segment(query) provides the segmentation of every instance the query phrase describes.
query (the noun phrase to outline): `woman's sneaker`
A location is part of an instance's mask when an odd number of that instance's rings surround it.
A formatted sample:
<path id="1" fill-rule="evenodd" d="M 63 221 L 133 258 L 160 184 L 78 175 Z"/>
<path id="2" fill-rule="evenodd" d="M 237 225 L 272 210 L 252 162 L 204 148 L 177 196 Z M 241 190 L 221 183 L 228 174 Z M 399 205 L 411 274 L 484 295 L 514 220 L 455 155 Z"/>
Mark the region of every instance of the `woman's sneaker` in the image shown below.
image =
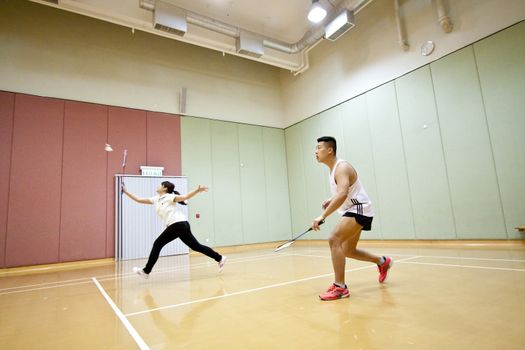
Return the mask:
<path id="1" fill-rule="evenodd" d="M 217 272 L 221 273 L 223 271 L 227 258 L 226 256 L 222 256 L 222 257 L 219 263 L 219 271 Z"/>
<path id="2" fill-rule="evenodd" d="M 327 290 L 324 294 L 320 295 L 319 296 L 320 299 L 324 301 L 337 300 L 337 299 L 346 298 L 350 296 L 350 295 L 349 291 L 347 287 L 343 288 L 336 286 L 338 285 L 332 284 Z"/>
<path id="3" fill-rule="evenodd" d="M 149 274 L 145 273 L 143 269 L 138 267 L 133 267 L 133 272 L 137 274 L 145 279 L 147 279 L 149 278 Z"/>
<path id="4" fill-rule="evenodd" d="M 385 282 L 388 276 L 388 272 L 389 270 L 392 266 L 394 262 L 392 258 L 390 257 L 385 257 L 385 261 L 382 265 L 378 265 L 379 275 L 379 282 L 381 283 Z"/>

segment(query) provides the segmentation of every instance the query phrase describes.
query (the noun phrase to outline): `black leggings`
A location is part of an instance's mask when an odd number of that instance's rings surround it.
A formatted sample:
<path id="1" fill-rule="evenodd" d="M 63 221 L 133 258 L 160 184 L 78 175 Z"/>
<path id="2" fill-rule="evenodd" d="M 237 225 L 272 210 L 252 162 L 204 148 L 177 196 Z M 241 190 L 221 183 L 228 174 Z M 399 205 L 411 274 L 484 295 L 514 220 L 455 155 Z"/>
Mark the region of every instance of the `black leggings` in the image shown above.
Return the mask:
<path id="1" fill-rule="evenodd" d="M 151 250 L 148 261 L 144 269 L 144 272 L 149 274 L 157 261 L 162 248 L 167 244 L 175 239 L 180 238 L 183 243 L 193 250 L 201 253 L 213 259 L 219 263 L 222 258 L 222 256 L 209 247 L 200 244 L 191 232 L 189 223 L 186 221 L 170 224 L 155 241 Z"/>

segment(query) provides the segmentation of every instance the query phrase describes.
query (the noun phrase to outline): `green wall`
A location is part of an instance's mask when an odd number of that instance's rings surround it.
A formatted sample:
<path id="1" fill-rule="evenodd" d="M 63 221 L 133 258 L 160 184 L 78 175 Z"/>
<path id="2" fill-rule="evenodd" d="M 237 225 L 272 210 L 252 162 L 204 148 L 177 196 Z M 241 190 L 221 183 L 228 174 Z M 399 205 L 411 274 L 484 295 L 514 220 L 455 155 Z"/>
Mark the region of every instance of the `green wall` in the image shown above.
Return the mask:
<path id="1" fill-rule="evenodd" d="M 224 246 L 265 242 L 289 239 L 291 233 L 290 212 L 284 130 L 190 117 L 181 117 L 182 149 L 182 174 L 188 177 L 190 190 L 201 183 L 210 186 L 210 191 L 195 197 L 190 201 L 189 215 L 193 233 L 202 243 L 212 246 Z M 196 213 L 200 213 L 200 219 L 196 218 Z"/>
<path id="2" fill-rule="evenodd" d="M 338 141 L 338 155 L 350 161 L 357 169 L 362 181 L 374 204 L 375 216 L 373 231 L 364 233 L 362 239 L 496 239 L 519 238 L 513 227 L 525 224 L 525 65 L 525 21 L 510 28 L 474 44 L 291 127 L 285 130 L 292 222 L 293 231 L 298 232 L 321 213 L 320 204 L 329 194 L 327 183 L 328 169 L 323 165 L 317 164 L 314 157 L 316 138 L 323 135 L 335 136 Z M 334 224 L 335 217 L 330 219 L 322 233 L 309 238 L 325 237 Z"/>
<path id="3" fill-rule="evenodd" d="M 425 66 L 284 130 L 182 116 L 182 171 L 189 179 L 190 189 L 202 183 L 210 186 L 210 192 L 195 197 L 190 204 L 190 219 L 195 235 L 201 242 L 214 246 L 236 245 L 283 240 L 303 231 L 321 211 L 321 202 L 330 196 L 328 185 L 328 168 L 315 160 L 316 139 L 323 135 L 332 135 L 338 139 L 338 155 L 354 164 L 374 205 L 375 217 L 372 231 L 362 234 L 363 239 L 506 239 L 521 238 L 513 227 L 525 224 L 525 37 L 525 21 Z M 312 233 L 306 238 L 325 239 L 339 218 L 332 215 L 319 233 Z M 201 214 L 200 220 L 195 218 L 196 212 Z"/>

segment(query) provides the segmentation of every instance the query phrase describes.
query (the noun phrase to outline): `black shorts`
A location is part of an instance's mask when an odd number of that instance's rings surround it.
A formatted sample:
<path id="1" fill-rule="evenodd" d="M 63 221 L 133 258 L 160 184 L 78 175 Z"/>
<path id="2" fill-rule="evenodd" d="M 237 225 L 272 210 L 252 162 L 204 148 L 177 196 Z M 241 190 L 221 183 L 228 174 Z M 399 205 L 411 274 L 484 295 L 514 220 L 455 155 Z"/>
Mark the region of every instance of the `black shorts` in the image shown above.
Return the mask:
<path id="1" fill-rule="evenodd" d="M 372 226 L 373 217 L 370 217 L 358 214 L 351 212 L 346 212 L 341 216 L 346 217 L 354 217 L 357 223 L 361 225 L 363 231 L 370 231 Z"/>

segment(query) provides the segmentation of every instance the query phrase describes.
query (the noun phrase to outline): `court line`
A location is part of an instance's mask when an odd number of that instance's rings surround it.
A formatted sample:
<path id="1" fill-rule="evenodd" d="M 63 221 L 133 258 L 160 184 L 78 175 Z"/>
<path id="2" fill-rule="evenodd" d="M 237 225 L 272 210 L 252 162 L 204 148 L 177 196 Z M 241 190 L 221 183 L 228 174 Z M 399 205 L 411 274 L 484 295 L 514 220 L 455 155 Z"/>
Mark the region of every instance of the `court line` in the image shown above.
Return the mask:
<path id="1" fill-rule="evenodd" d="M 240 295 L 256 292 L 263 290 L 280 287 L 288 285 L 325 277 L 333 276 L 333 272 L 304 278 L 280 283 L 265 286 L 231 293 L 223 294 L 223 295 L 205 298 L 190 301 L 176 304 L 168 305 L 151 309 L 135 312 L 125 314 L 126 317 L 134 316 L 148 313 L 161 310 L 170 309 L 193 304 L 235 296 Z M 353 272 L 355 271 L 373 268 L 378 268 L 373 264 L 371 265 L 355 268 L 348 269 L 344 272 Z M 399 260 L 397 262 L 407 261 L 413 259 L 420 257 L 418 256 L 411 257 Z"/>
<path id="2" fill-rule="evenodd" d="M 471 260 L 484 261 L 492 261 L 513 262 L 525 262 L 525 260 L 515 259 L 510 259 L 490 258 L 466 257 L 448 256 L 440 256 L 426 255 L 422 255 L 422 257 L 430 258 L 451 259 Z M 401 256 L 412 256 L 410 255 L 398 254 L 394 254 L 394 255 Z"/>
<path id="3" fill-rule="evenodd" d="M 510 271 L 525 272 L 525 269 L 502 268 L 498 267 L 491 267 L 479 266 L 467 265 L 445 264 L 434 263 L 414 262 L 409 262 L 399 261 L 405 264 L 411 264 L 426 265 L 435 266 L 452 267 L 471 268 L 478 269 L 497 270 Z"/>
<path id="4" fill-rule="evenodd" d="M 515 259 L 511 259 L 489 258 L 468 257 L 450 256 L 445 256 L 425 255 L 419 255 L 419 256 L 427 258 L 431 258 L 454 259 L 471 260 L 488 261 L 492 261 L 515 262 L 524 262 L 525 264 L 525 260 Z M 389 253 L 393 256 L 402 256 L 400 257 L 406 256 L 411 257 L 409 256 L 414 256 L 414 254 L 397 254 Z M 318 255 L 309 255 L 307 251 L 306 254 L 302 253 L 303 254 L 307 256 L 322 257 Z M 289 255 L 293 254 L 295 255 L 299 255 L 296 253 L 289 253 Z M 316 251 L 320 251 L 322 250 L 318 250 Z M 378 254 L 380 253 L 376 253 L 374 254 Z M 385 254 L 380 254 L 383 255 Z M 326 256 L 329 257 L 331 256 Z"/>
<path id="5" fill-rule="evenodd" d="M 16 294 L 17 293 L 30 292 L 40 290 L 50 289 L 57 288 L 73 286 L 78 285 L 91 283 L 92 282 L 88 279 L 83 281 L 74 283 L 69 283 L 58 285 L 48 286 L 44 286 L 36 288 L 13 290 L 2 292 L 0 292 L 0 295 Z"/>
<path id="6" fill-rule="evenodd" d="M 73 286 L 82 284 L 91 283 L 91 277 L 82 278 L 60 281 L 50 282 L 6 288 L 0 290 L 0 295 L 26 292 L 63 287 Z M 207 262 L 203 262 L 203 263 L 180 265 L 173 268 L 162 268 L 154 272 L 154 275 L 171 272 L 188 269 L 196 269 L 204 267 L 213 266 L 213 263 Z M 244 257 L 228 260 L 228 265 L 248 262 L 262 260 L 266 257 L 273 258 L 281 257 L 275 254 L 266 254 L 264 255 Z M 136 277 L 136 273 L 130 272 L 129 273 L 106 275 L 98 276 L 98 281 L 107 281 L 131 277 Z"/>
<path id="7" fill-rule="evenodd" d="M 38 284 L 19 286 L 0 289 L 0 295 L 35 291 L 40 290 L 72 286 L 89 283 L 91 282 L 90 277 L 82 278 L 61 281 L 49 282 Z M 261 260 L 268 258 L 274 258 L 286 256 L 300 256 L 307 257 L 330 258 L 329 255 L 323 256 L 319 255 L 295 253 L 284 253 L 276 254 L 272 252 L 271 254 L 263 254 L 256 256 L 241 257 L 228 260 L 228 265 L 233 264 Z M 525 262 L 525 260 L 515 259 L 482 258 L 474 257 L 443 256 L 427 255 L 418 255 L 419 257 L 426 258 L 455 259 L 466 260 L 489 261 L 516 262 Z M 156 274 L 172 272 L 187 269 L 196 269 L 214 265 L 210 262 L 201 262 L 203 263 L 180 265 L 173 268 L 161 268 L 153 273 Z M 133 272 L 120 274 L 115 274 L 98 276 L 99 281 L 106 281 L 113 280 L 135 276 Z M 412 257 L 415 255 L 401 254 L 391 254 L 394 256 L 405 256 Z M 313 251 L 325 251 L 327 250 L 315 249 Z M 452 264 L 442 264 L 449 266 L 456 266 Z M 505 270 L 505 268 L 492 268 L 499 269 Z M 456 265 L 465 267 L 468 265 Z M 430 263 L 419 263 L 422 264 L 432 264 Z M 519 268 L 514 270 L 521 271 Z M 476 268 L 474 265 L 472 268 Z M 512 272 L 514 269 L 510 269 Z"/>
<path id="8" fill-rule="evenodd" d="M 141 350 L 149 350 L 149 347 L 124 315 L 105 291 L 96 278 L 92 276 L 92 280 L 113 310 L 135 341 Z"/>

